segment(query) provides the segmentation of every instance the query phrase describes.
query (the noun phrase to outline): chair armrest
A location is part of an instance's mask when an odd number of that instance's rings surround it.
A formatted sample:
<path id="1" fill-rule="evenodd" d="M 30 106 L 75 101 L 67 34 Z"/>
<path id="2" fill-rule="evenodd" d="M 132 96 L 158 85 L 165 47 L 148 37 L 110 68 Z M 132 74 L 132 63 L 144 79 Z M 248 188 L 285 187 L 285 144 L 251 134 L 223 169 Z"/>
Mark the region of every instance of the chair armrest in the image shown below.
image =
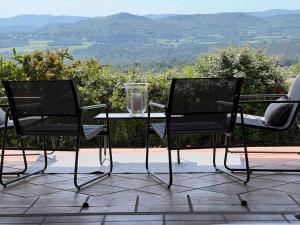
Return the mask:
<path id="1" fill-rule="evenodd" d="M 84 110 L 85 111 L 92 109 L 99 109 L 101 108 L 105 109 L 105 113 L 106 117 L 105 119 L 106 121 L 106 125 L 108 128 L 109 131 L 109 123 L 108 106 L 105 104 L 96 104 L 98 105 L 94 105 L 84 106 L 80 107 L 81 111 L 81 119 L 83 119 Z"/>
<path id="2" fill-rule="evenodd" d="M 151 106 L 164 109 L 168 108 L 164 105 L 157 103 L 151 102 L 150 101 L 149 106 Z"/>
<path id="3" fill-rule="evenodd" d="M 286 95 L 284 94 L 252 94 L 250 95 L 240 95 L 240 98 L 243 99 L 259 98 L 269 98 L 282 97 Z"/>
<path id="4" fill-rule="evenodd" d="M 105 104 L 100 104 L 96 105 L 94 105 L 84 106 L 80 108 L 83 110 L 98 109 L 99 108 L 107 108 L 107 105 Z"/>
<path id="5" fill-rule="evenodd" d="M 217 101 L 217 104 L 222 105 L 233 106 L 233 103 L 232 102 L 222 101 Z"/>
<path id="6" fill-rule="evenodd" d="M 249 104 L 256 103 L 300 103 L 300 101 L 291 101 L 287 100 L 289 101 L 286 101 L 282 100 L 284 101 L 269 100 L 251 100 L 247 101 L 248 100 L 244 101 L 240 101 L 241 104 L 247 104 L 251 103 Z"/>
<path id="7" fill-rule="evenodd" d="M 17 107 L 36 107 L 41 105 L 41 103 L 36 102 L 38 103 L 34 103 L 22 104 L 16 104 Z"/>
<path id="8" fill-rule="evenodd" d="M 155 107 L 157 108 L 164 109 L 166 114 L 167 107 L 164 105 L 158 103 L 150 102 L 148 105 L 148 110 L 147 115 L 148 113 L 147 120 L 147 126 L 149 131 L 150 127 L 150 121 L 151 107 Z"/>

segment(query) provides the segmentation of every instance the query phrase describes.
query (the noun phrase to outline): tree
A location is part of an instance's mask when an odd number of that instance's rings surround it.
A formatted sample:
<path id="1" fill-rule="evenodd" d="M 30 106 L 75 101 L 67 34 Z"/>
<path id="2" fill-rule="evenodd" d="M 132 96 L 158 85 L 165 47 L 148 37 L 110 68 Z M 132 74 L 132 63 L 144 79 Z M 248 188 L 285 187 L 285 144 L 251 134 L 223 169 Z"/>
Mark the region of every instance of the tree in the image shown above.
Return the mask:
<path id="1" fill-rule="evenodd" d="M 300 58 L 297 63 L 294 65 L 293 66 L 293 72 L 296 74 L 300 74 Z"/>
<path id="2" fill-rule="evenodd" d="M 286 79 L 290 73 L 290 71 L 280 65 L 281 58 L 277 56 L 270 56 L 263 50 L 245 46 L 243 47 L 231 47 L 219 50 L 214 53 L 209 54 L 199 57 L 194 68 L 193 72 L 199 76 L 208 77 L 244 77 L 244 82 L 242 91 L 244 94 L 271 93 L 286 93 L 287 88 Z"/>

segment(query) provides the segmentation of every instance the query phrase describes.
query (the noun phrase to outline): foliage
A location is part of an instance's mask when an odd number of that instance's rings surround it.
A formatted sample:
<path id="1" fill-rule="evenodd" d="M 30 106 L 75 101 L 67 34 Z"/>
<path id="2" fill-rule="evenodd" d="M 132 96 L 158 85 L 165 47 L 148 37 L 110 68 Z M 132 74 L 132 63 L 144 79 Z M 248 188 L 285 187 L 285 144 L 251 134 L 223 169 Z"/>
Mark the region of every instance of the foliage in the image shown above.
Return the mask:
<path id="1" fill-rule="evenodd" d="M 243 94 L 265 93 L 285 93 L 287 88 L 285 80 L 289 73 L 290 72 L 280 65 L 280 58 L 276 56 L 270 56 L 264 51 L 252 48 L 245 46 L 247 47 L 232 47 L 219 50 L 214 54 L 204 55 L 198 59 L 194 68 L 194 73 L 208 77 L 243 77 L 244 79 Z"/>
<path id="2" fill-rule="evenodd" d="M 293 66 L 293 72 L 296 74 L 300 74 L 300 58 L 297 63 L 294 65 Z"/>
<path id="3" fill-rule="evenodd" d="M 167 99 L 170 85 L 172 78 L 179 77 L 232 77 L 241 76 L 245 78 L 243 89 L 243 93 L 249 94 L 254 93 L 284 93 L 287 91 L 286 82 L 286 77 L 292 72 L 280 65 L 280 58 L 274 56 L 270 56 L 264 51 L 247 47 L 232 47 L 224 49 L 199 57 L 196 61 L 194 65 L 170 69 L 157 73 L 141 70 L 137 67 L 134 67 L 122 70 L 112 66 L 102 64 L 95 59 L 81 60 L 73 60 L 72 56 L 67 49 L 46 52 L 36 51 L 31 54 L 18 54 L 15 50 L 12 60 L 6 60 L 0 57 L 0 80 L 25 80 L 74 79 L 76 83 L 82 105 L 102 103 L 107 103 L 111 112 L 126 112 L 125 98 L 125 94 L 123 90 L 123 84 L 127 82 L 149 82 L 149 101 L 159 102 L 163 104 L 167 103 Z M 123 121 L 112 122 L 113 138 L 114 146 L 140 146 L 144 144 L 144 135 L 141 130 L 141 127 L 145 126 L 144 121 L 127 122 Z M 256 106 L 247 106 L 247 111 L 253 113 L 261 113 L 263 109 Z M 259 143 L 259 134 L 253 131 L 250 135 L 251 143 Z M 278 144 L 286 143 L 289 140 L 287 135 L 285 139 L 279 139 Z M 92 111 L 85 119 L 92 117 L 92 113 L 97 113 Z M 4 95 L 3 88 L 0 95 Z M 295 138 L 295 133 L 291 136 Z M 298 140 L 294 138 L 293 141 Z"/>
<path id="4" fill-rule="evenodd" d="M 63 79 L 65 76 L 65 71 L 67 66 L 64 61 L 66 59 L 73 60 L 72 56 L 69 54 L 67 49 L 62 49 L 60 52 L 59 50 L 51 52 L 50 50 L 45 53 L 41 51 L 36 51 L 31 54 L 26 54 L 22 55 L 18 54 L 14 48 L 13 50 L 13 58 L 16 62 L 16 63 L 21 65 L 22 71 L 26 76 L 26 79 L 31 80 L 40 80 Z"/>

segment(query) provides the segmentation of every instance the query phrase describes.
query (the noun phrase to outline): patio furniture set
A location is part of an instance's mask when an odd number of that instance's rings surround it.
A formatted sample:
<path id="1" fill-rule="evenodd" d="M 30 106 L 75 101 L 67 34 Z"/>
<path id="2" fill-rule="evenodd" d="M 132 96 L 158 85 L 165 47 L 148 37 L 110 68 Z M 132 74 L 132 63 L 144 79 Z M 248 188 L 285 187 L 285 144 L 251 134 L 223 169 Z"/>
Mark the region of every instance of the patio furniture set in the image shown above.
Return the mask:
<path id="1" fill-rule="evenodd" d="M 3 134 L 0 169 L 0 182 L 4 187 L 8 185 L 33 175 L 46 172 L 47 166 L 47 153 L 54 151 L 75 151 L 74 176 L 74 186 L 79 189 L 84 186 L 111 174 L 113 170 L 113 163 L 110 124 L 110 119 L 143 119 L 147 120 L 146 145 L 146 158 L 145 163 L 146 171 L 156 179 L 170 188 L 173 182 L 172 161 L 172 151 L 177 151 L 177 162 L 180 163 L 180 151 L 184 149 L 199 149 L 200 146 L 180 145 L 180 137 L 190 135 L 199 135 L 206 134 L 212 136 L 213 164 L 216 170 L 238 179 L 246 184 L 249 180 L 252 171 L 277 171 L 300 172 L 300 170 L 264 169 L 256 169 L 249 166 L 248 154 L 252 153 L 247 150 L 246 134 L 245 127 L 270 130 L 276 132 L 288 130 L 294 124 L 300 105 L 300 74 L 292 84 L 287 95 L 258 95 L 246 96 L 240 95 L 243 82 L 243 78 L 203 78 L 173 79 L 170 87 L 169 98 L 167 105 L 163 105 L 156 103 L 149 103 L 147 113 L 137 117 L 133 117 L 125 113 L 110 113 L 106 104 L 86 106 L 80 106 L 75 83 L 71 80 L 39 81 L 2 81 L 8 100 L 7 111 L 1 113 L 3 122 L 0 126 Z M 108 149 L 109 163 L 108 171 L 83 183 L 78 183 L 78 165 L 80 146 L 80 137 L 89 140 L 96 137 L 105 140 Z M 161 177 L 150 170 L 149 155 L 150 136 L 155 134 L 166 143 L 168 155 L 169 180 L 165 181 Z M 24 167 L 23 171 L 9 172 L 4 171 L 5 152 L 13 148 L 7 146 L 7 132 L 9 128 L 14 128 L 21 145 L 21 156 L 23 157 Z M 236 127 L 240 125 L 242 133 L 242 142 L 243 151 L 237 152 L 243 154 L 245 159 L 245 168 L 232 168 L 227 165 L 228 153 L 236 151 L 229 150 L 230 144 L 230 139 Z M 27 173 L 26 150 L 33 150 L 44 151 L 44 164 L 42 168 L 32 173 Z M 48 146 L 46 139 L 55 136 L 73 137 L 74 143 L 71 148 L 56 148 Z M 243 113 L 243 104 L 257 104 L 266 103 L 270 104 L 267 109 L 264 116 L 256 116 Z M 104 122 L 97 125 L 83 125 L 83 117 L 87 111 L 92 109 L 104 110 L 94 118 Z M 218 148 L 225 148 L 224 163 L 225 169 L 216 166 L 216 152 Z M 25 145 L 26 139 L 33 136 L 41 137 L 41 145 L 34 148 Z M 7 175 L 16 175 L 17 177 L 6 181 L 2 178 Z M 224 137 L 224 143 L 218 145 L 216 141 L 219 136 Z M 246 175 L 244 179 L 236 175 L 236 171 Z M 153 112 L 153 108 L 157 108 L 164 112 L 157 113 Z M 100 152 L 100 164 L 103 164 L 101 147 Z M 152 119 L 159 119 L 164 121 L 152 123 Z"/>

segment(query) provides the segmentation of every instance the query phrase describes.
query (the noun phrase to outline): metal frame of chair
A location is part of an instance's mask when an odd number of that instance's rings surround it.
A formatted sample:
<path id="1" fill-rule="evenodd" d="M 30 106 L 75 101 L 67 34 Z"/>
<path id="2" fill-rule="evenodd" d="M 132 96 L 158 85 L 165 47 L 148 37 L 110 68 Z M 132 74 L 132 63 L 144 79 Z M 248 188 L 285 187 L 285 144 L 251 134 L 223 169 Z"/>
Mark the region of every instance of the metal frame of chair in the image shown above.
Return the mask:
<path id="1" fill-rule="evenodd" d="M 0 168 L 0 183 L 5 187 L 10 184 L 39 173 L 44 173 L 47 167 L 47 151 L 75 151 L 74 180 L 75 187 L 79 189 L 88 184 L 111 174 L 113 167 L 113 163 L 109 125 L 108 110 L 107 105 L 103 104 L 80 107 L 79 104 L 76 88 L 73 80 L 55 80 L 57 81 L 2 81 L 8 97 L 10 107 L 7 111 L 7 115 L 4 128 L 2 150 Z M 8 124 L 8 115 L 12 116 L 16 132 L 20 140 L 25 166 L 24 174 L 27 168 L 27 163 L 25 151 L 30 150 L 44 151 L 44 165 L 42 169 L 10 180 L 6 182 L 3 181 L 4 172 L 3 171 L 6 147 L 6 143 Z M 109 171 L 102 174 L 98 176 L 80 184 L 78 182 L 78 163 L 79 155 L 80 137 L 82 136 L 88 140 L 96 136 L 107 137 L 108 141 L 108 146 L 110 161 Z M 47 103 L 42 101 L 38 103 L 27 104 L 26 100 L 37 97 L 33 96 L 14 96 L 14 91 L 12 86 L 14 83 L 21 84 L 24 82 L 24 85 L 31 83 L 31 84 L 35 83 L 38 86 L 45 83 L 51 87 L 54 87 L 59 84 L 63 84 L 66 92 L 69 91 L 73 96 L 67 96 L 73 99 L 74 112 L 68 114 L 60 111 L 56 113 L 54 108 L 51 113 L 46 113 L 44 108 Z M 101 109 L 105 109 L 106 117 L 106 121 L 105 125 L 82 125 L 82 116 L 85 111 L 92 109 Z M 75 138 L 75 144 L 73 148 L 48 148 L 46 145 L 46 138 L 52 136 L 69 136 Z M 51 120 L 53 117 L 62 119 L 73 119 L 74 125 L 71 130 L 53 130 L 53 125 L 55 126 L 62 125 L 57 123 L 51 124 Z M 24 140 L 31 136 L 42 136 L 43 138 L 42 149 L 38 148 L 25 148 Z M 38 129 L 35 130 L 35 123 L 41 123 L 38 125 L 51 125 L 52 129 L 46 126 L 41 134 Z M 22 118 L 25 118 L 29 120 L 34 117 L 32 124 L 26 126 L 22 124 Z M 31 112 L 30 113 L 31 107 L 40 107 L 44 112 L 35 111 Z M 23 106 L 28 108 L 29 112 L 24 111 L 22 112 L 18 109 Z M 15 102 L 19 101 L 23 99 L 26 101 L 21 105 Z M 53 95 L 52 98 L 61 97 Z M 84 132 L 89 129 L 92 132 Z M 43 96 L 47 98 L 50 96 Z M 43 95 L 42 92 L 39 93 Z"/>
<path id="2" fill-rule="evenodd" d="M 273 99 L 284 96 L 286 95 L 280 94 L 257 94 L 255 95 L 245 95 L 241 96 L 242 101 L 239 102 L 242 104 L 251 104 L 266 103 L 264 104 L 273 103 L 289 103 L 294 104 L 291 112 L 287 121 L 284 125 L 280 126 L 271 126 L 263 123 L 259 124 L 255 124 L 255 119 L 261 119 L 264 117 L 254 117 L 254 119 L 249 119 L 254 116 L 250 115 L 241 113 L 237 120 L 237 126 L 242 126 L 253 129 L 266 130 L 277 132 L 281 132 L 286 131 L 291 128 L 296 120 L 300 107 L 300 100 L 287 100 L 281 101 Z M 250 172 L 300 172 L 300 169 L 282 169 L 276 168 L 272 169 L 262 168 L 250 168 Z M 300 152 L 276 151 L 248 151 L 249 154 L 300 154 Z M 246 170 L 239 168 L 232 168 L 228 165 L 226 160 L 225 167 L 232 172 L 242 172 Z M 240 151 L 228 150 L 227 149 L 226 154 L 231 153 L 241 153 Z M 241 117 L 246 118 L 242 123 L 241 121 Z M 300 76 L 297 78 L 300 79 Z"/>
<path id="3" fill-rule="evenodd" d="M 6 156 L 16 156 L 14 157 L 22 156 L 24 164 L 24 169 L 20 171 L 10 172 L 6 172 L 2 174 L 7 175 L 17 175 L 18 177 L 22 174 L 25 174 L 27 169 L 27 163 L 25 155 L 25 153 L 22 149 L 18 148 L 14 148 L 10 147 L 9 149 L 17 150 L 21 150 L 22 152 L 20 155 L 19 153 L 13 154 L 6 154 Z M 4 132 L 8 129 L 13 129 L 14 127 L 14 125 L 12 121 L 6 121 L 2 124 L 0 126 L 0 130 Z M 0 107 L 7 110 L 4 111 L 6 112 L 5 121 L 6 119 L 8 120 L 9 106 L 10 105 L 2 104 L 1 103 Z M 4 141 L 2 144 L 2 148 L 6 148 L 7 150 L 7 146 L 5 144 L 3 147 Z M 4 127 L 7 126 L 6 128 Z M 1 158 L 1 153 L 0 156 Z"/>
<path id="4" fill-rule="evenodd" d="M 199 124 L 192 133 L 197 134 L 203 134 L 207 133 L 213 135 L 213 165 L 217 171 L 222 172 L 243 182 L 246 184 L 250 178 L 250 172 L 248 162 L 248 157 L 244 126 L 242 126 L 243 130 L 244 153 L 246 160 L 246 179 L 243 179 L 216 166 L 216 149 L 221 147 L 227 150 L 229 146 L 229 137 L 233 132 L 235 125 L 236 116 L 239 110 L 243 110 L 239 105 L 240 92 L 243 80 L 242 78 L 191 78 L 187 79 L 173 79 L 170 90 L 168 104 L 167 106 L 156 103 L 150 103 L 148 107 L 147 132 L 146 137 L 146 162 L 145 164 L 147 172 L 153 177 L 165 185 L 170 188 L 173 182 L 172 159 L 171 150 L 177 150 L 177 162 L 180 163 L 180 149 L 199 149 L 204 147 L 197 147 L 181 148 L 179 136 L 189 131 L 187 130 L 180 130 L 183 132 L 174 132 L 171 127 L 173 119 L 177 116 L 182 117 L 195 116 L 200 118 L 207 115 L 210 116 L 219 114 L 226 116 L 226 123 L 228 123 L 227 118 L 228 114 L 230 114 L 230 122 L 228 125 L 228 129 L 223 129 L 217 130 L 217 128 L 210 130 L 202 128 L 201 125 L 205 125 L 205 123 Z M 221 100 L 216 102 L 221 106 L 226 106 L 230 108 L 230 111 L 202 111 L 200 106 L 197 111 L 183 112 L 172 112 L 174 93 L 177 80 L 178 81 L 182 81 L 186 80 L 190 82 L 198 81 L 199 82 L 206 81 L 204 79 L 217 82 L 223 80 L 229 80 L 235 83 L 233 94 L 231 102 Z M 167 146 L 168 155 L 169 177 L 169 182 L 164 181 L 161 177 L 150 170 L 149 165 L 149 141 L 150 135 L 157 133 L 165 142 Z M 166 114 L 166 120 L 164 124 L 164 130 L 160 131 L 154 127 L 156 124 L 150 124 L 150 114 L 153 107 L 164 109 Z M 225 141 L 224 145 L 216 145 L 216 136 L 219 134 L 225 134 Z M 172 148 L 171 141 L 172 136 L 176 138 L 176 146 Z M 227 160 L 227 156 L 225 153 L 224 164 Z M 212 117 L 210 121 L 215 121 Z M 201 102 L 196 103 L 201 105 Z"/>

